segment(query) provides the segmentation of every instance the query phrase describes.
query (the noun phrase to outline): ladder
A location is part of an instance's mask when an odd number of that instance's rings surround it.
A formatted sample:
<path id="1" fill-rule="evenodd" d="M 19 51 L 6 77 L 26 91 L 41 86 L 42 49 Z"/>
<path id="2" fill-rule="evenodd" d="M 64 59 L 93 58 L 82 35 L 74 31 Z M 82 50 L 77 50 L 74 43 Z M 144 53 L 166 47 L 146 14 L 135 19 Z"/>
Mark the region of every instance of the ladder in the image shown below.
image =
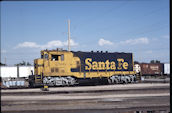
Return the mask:
<path id="1" fill-rule="evenodd" d="M 136 76 L 136 80 L 140 82 L 141 82 L 141 73 L 137 73 Z"/>
<path id="2" fill-rule="evenodd" d="M 42 84 L 42 77 L 43 79 L 42 75 L 35 75 L 35 83 L 38 84 Z"/>

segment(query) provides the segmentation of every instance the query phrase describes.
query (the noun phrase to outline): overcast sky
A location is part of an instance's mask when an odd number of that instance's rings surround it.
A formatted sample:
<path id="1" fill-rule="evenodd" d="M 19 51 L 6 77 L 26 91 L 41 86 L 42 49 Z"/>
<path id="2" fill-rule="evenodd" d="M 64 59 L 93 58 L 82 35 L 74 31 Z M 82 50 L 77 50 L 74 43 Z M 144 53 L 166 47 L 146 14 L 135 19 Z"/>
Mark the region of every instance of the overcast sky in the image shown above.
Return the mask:
<path id="1" fill-rule="evenodd" d="M 67 38 L 68 26 L 67 22 L 69 18 L 71 22 L 71 50 L 76 51 L 97 51 L 122 52 L 132 52 L 134 55 L 134 60 L 141 62 L 150 62 L 150 60 L 159 60 L 162 62 L 169 62 L 169 48 L 170 44 L 169 39 L 169 0 L 121 0 L 111 0 L 109 1 L 37 1 L 36 2 L 30 1 L 22 2 L 18 1 L 14 2 L 1 2 L 1 62 L 4 63 L 6 58 L 7 65 L 13 65 L 20 62 L 24 61 L 28 62 L 33 63 L 33 60 L 40 57 L 40 50 L 47 49 L 53 49 L 60 48 L 67 49 Z"/>

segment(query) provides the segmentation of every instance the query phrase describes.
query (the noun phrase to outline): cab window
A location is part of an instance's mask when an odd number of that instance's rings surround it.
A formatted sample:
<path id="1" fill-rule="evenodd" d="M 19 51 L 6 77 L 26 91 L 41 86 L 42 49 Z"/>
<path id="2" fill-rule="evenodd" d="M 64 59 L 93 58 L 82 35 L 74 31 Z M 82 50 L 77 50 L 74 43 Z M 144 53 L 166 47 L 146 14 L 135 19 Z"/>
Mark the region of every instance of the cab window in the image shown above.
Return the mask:
<path id="1" fill-rule="evenodd" d="M 64 55 L 63 54 L 61 55 L 52 55 L 51 61 L 52 60 L 53 61 L 57 61 L 61 59 L 61 61 L 64 61 Z"/>
<path id="2" fill-rule="evenodd" d="M 48 54 L 45 54 L 45 59 L 48 59 Z"/>
<path id="3" fill-rule="evenodd" d="M 61 55 L 52 55 L 52 56 L 51 60 L 54 61 L 58 61 L 59 60 L 59 56 Z"/>

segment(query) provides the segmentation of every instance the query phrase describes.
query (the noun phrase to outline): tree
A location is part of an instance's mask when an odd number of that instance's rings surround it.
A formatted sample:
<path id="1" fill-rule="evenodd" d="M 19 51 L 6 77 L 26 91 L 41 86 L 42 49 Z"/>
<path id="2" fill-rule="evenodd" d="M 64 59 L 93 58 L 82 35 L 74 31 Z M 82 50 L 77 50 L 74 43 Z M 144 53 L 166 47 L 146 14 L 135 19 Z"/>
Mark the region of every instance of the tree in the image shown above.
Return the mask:
<path id="1" fill-rule="evenodd" d="M 151 60 L 150 63 L 155 63 L 155 61 L 153 60 Z"/>
<path id="2" fill-rule="evenodd" d="M 22 66 L 26 65 L 25 61 L 20 62 L 22 63 L 14 64 L 17 66 Z"/>
<path id="3" fill-rule="evenodd" d="M 20 62 L 22 63 L 15 64 L 15 66 L 31 66 L 31 65 L 28 61 L 27 63 L 24 61 Z"/>
<path id="4" fill-rule="evenodd" d="M 32 65 L 28 62 L 27 61 L 27 66 L 31 66 Z"/>
<path id="5" fill-rule="evenodd" d="M 7 65 L 0 62 L 0 66 L 5 66 Z"/>
<path id="6" fill-rule="evenodd" d="M 134 61 L 134 64 L 139 64 L 139 62 L 138 61 Z"/>
<path id="7" fill-rule="evenodd" d="M 156 63 L 160 63 L 160 61 L 158 60 L 155 61 Z"/>
<path id="8" fill-rule="evenodd" d="M 151 60 L 150 63 L 160 63 L 160 61 L 158 60 Z"/>

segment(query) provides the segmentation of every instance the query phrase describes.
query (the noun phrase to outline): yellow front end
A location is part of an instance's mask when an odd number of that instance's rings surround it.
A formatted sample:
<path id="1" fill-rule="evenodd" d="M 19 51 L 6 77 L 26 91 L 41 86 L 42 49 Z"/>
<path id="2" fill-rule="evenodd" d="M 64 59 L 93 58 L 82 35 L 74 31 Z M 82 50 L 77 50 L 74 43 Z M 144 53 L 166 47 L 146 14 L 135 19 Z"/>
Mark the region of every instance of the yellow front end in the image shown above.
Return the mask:
<path id="1" fill-rule="evenodd" d="M 80 63 L 80 59 L 77 57 L 73 57 L 73 53 L 72 52 L 64 51 L 41 51 L 41 59 L 35 59 L 34 62 L 35 67 L 34 69 L 35 75 L 52 76 L 65 76 L 72 75 L 71 70 L 71 68 L 77 68 L 78 64 Z"/>
<path id="2" fill-rule="evenodd" d="M 34 71 L 35 75 L 41 75 L 43 72 L 43 59 L 35 59 L 34 62 Z"/>

